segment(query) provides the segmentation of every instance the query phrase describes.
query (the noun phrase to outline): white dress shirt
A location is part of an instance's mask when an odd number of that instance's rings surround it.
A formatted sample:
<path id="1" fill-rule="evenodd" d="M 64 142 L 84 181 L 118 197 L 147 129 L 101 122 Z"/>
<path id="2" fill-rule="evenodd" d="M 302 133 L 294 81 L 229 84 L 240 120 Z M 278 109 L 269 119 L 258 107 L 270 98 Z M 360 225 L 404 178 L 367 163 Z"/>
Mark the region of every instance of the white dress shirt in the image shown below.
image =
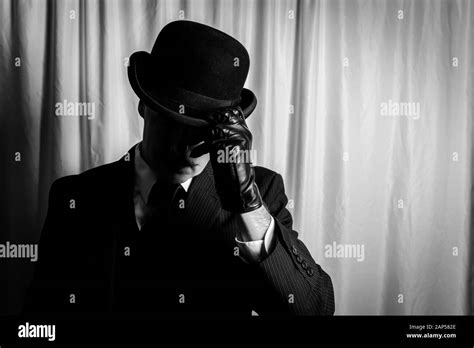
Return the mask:
<path id="1" fill-rule="evenodd" d="M 145 216 L 147 215 L 149 209 L 146 204 L 151 190 L 157 179 L 156 175 L 140 154 L 139 146 L 135 146 L 135 174 L 134 197 L 135 219 L 138 227 L 140 231 L 144 223 Z M 267 255 L 270 248 L 273 237 L 275 223 L 273 217 L 271 217 L 271 222 L 264 236 L 264 239 L 260 240 L 245 242 L 239 240 L 235 238 L 237 244 L 242 255 L 242 259 L 246 262 L 258 262 Z M 187 192 L 193 178 L 191 178 L 180 184 L 186 192 Z"/>

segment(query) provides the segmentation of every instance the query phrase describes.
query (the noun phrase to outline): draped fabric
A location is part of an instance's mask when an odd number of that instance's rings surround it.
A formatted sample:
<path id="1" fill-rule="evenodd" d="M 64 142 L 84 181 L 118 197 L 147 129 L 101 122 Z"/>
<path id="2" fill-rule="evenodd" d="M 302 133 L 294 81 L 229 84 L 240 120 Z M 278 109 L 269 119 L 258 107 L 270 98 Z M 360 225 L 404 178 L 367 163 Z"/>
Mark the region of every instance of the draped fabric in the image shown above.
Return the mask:
<path id="1" fill-rule="evenodd" d="M 160 29 L 172 20 L 187 19 L 211 25 L 239 39 L 250 53 L 250 70 L 246 85 L 258 98 L 258 106 L 248 122 L 254 138 L 255 162 L 283 175 L 295 228 L 315 259 L 331 277 L 335 288 L 336 314 L 474 314 L 473 297 L 472 179 L 474 3 L 468 0 L 399 1 L 195 0 L 131 0 L 80 1 L 2 0 L 0 4 L 0 145 L 1 161 L 0 184 L 0 243 L 37 243 L 46 212 L 50 185 L 57 178 L 116 160 L 141 138 L 143 123 L 137 112 L 138 99 L 129 85 L 126 70 L 130 54 L 139 50 L 150 51 Z M 28 260 L 0 258 L 0 313 L 17 312 L 34 263 Z"/>

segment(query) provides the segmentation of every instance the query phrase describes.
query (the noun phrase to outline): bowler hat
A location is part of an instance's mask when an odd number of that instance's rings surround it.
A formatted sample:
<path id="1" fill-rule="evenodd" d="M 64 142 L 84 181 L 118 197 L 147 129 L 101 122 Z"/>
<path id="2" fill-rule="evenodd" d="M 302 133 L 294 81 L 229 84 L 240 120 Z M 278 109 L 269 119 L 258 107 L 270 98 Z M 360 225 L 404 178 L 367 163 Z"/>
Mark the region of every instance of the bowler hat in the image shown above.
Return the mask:
<path id="1" fill-rule="evenodd" d="M 146 105 L 179 122 L 198 127 L 205 127 L 210 124 L 205 120 L 211 112 L 222 108 L 239 106 L 242 110 L 245 117 L 249 116 L 255 108 L 257 101 L 253 92 L 243 87 L 249 70 L 249 56 L 247 50 L 240 42 L 223 32 L 209 26 L 190 21 L 180 20 L 167 24 L 160 32 L 150 53 L 141 51 L 132 54 L 129 61 L 128 74 L 130 83 L 134 91 Z"/>

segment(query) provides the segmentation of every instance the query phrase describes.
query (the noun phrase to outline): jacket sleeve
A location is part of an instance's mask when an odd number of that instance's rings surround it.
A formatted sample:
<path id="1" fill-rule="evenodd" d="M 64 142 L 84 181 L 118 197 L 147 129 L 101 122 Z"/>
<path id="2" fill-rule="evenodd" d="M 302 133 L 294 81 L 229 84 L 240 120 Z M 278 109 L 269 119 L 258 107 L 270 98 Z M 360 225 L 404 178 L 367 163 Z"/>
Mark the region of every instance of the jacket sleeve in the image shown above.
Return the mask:
<path id="1" fill-rule="evenodd" d="M 275 173 L 268 187 L 262 189 L 262 195 L 269 211 L 275 220 L 275 225 L 273 246 L 269 255 L 256 266 L 264 281 L 263 291 L 256 298 L 255 306 L 258 313 L 275 312 L 282 312 L 295 315 L 333 315 L 335 310 L 333 286 L 329 276 L 313 259 L 309 251 L 302 241 L 298 239 L 298 233 L 292 229 L 292 216 L 286 208 L 288 200 L 285 194 L 283 180 L 280 174 Z"/>

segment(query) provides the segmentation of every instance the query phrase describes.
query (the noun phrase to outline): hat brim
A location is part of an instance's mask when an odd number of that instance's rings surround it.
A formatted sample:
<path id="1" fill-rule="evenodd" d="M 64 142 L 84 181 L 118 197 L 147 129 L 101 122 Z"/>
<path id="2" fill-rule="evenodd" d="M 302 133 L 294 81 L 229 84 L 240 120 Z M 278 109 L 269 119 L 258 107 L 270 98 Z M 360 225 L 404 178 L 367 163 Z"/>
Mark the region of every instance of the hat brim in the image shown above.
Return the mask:
<path id="1" fill-rule="evenodd" d="M 179 113 L 167 107 L 158 101 L 156 97 L 156 90 L 154 90 L 145 83 L 147 75 L 150 71 L 148 68 L 151 55 L 147 52 L 141 51 L 132 54 L 129 59 L 128 76 L 132 88 L 139 98 L 148 106 L 157 111 L 161 111 L 169 117 L 178 122 L 200 128 L 209 126 L 209 122 L 204 119 L 194 117 Z M 243 87 L 241 94 L 241 100 L 238 106 L 240 106 L 243 112 L 245 118 L 249 117 L 256 107 L 257 101 L 256 97 L 253 92 Z"/>

